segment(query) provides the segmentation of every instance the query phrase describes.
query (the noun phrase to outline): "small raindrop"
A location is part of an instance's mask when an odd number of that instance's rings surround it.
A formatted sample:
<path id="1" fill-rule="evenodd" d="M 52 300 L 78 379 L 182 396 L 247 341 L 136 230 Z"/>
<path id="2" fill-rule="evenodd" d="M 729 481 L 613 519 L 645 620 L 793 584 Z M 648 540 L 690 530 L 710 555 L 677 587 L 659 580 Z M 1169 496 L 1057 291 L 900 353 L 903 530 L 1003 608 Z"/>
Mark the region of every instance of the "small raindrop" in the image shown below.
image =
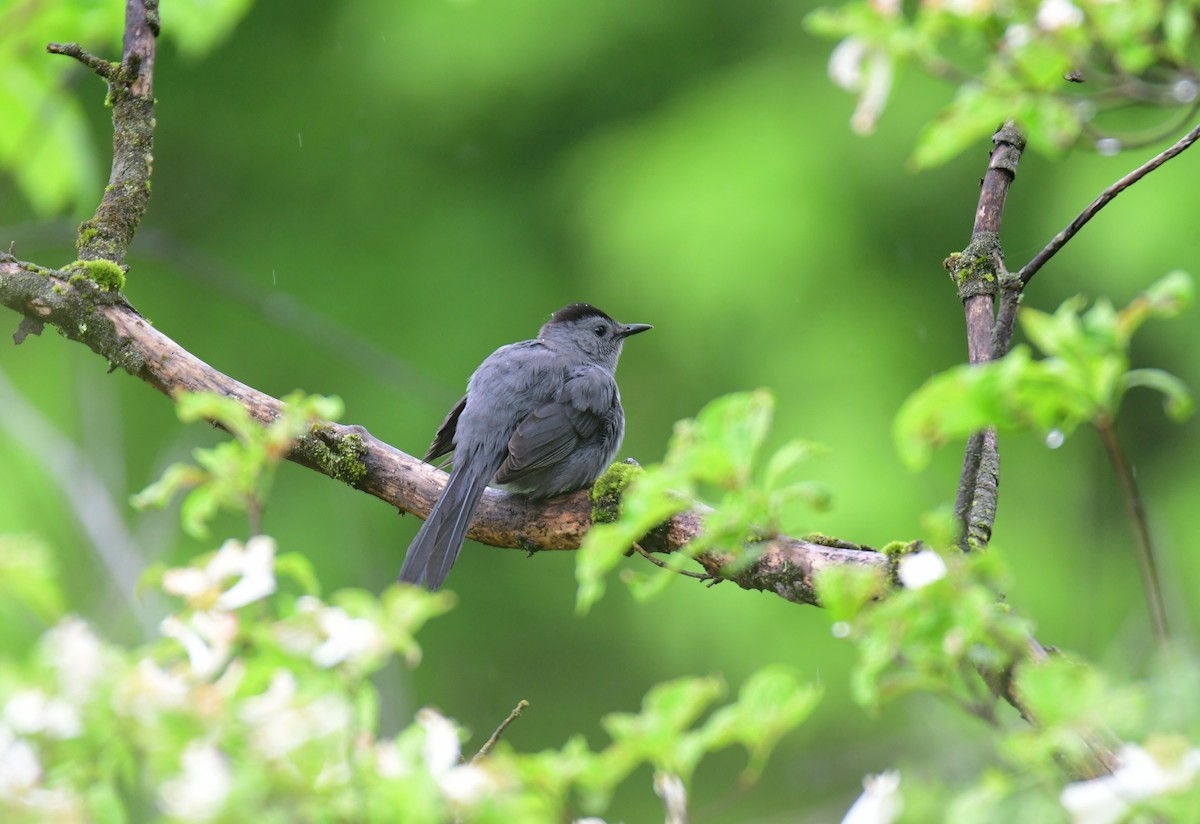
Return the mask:
<path id="1" fill-rule="evenodd" d="M 1172 95 L 1179 103 L 1190 103 L 1195 100 L 1200 89 L 1194 79 L 1189 78 L 1185 78 L 1177 81 L 1172 88 Z"/>
<path id="2" fill-rule="evenodd" d="M 831 628 L 832 635 L 836 638 L 844 638 L 848 637 L 851 631 L 851 627 L 849 623 L 845 621 L 838 621 L 833 624 Z"/>
<path id="3" fill-rule="evenodd" d="M 1115 138 L 1101 138 L 1096 141 L 1095 146 L 1098 153 L 1103 156 L 1114 156 L 1120 153 L 1123 148 L 1121 141 Z"/>
<path id="4" fill-rule="evenodd" d="M 1062 431 L 1058 429 L 1054 429 L 1047 433 L 1045 440 L 1046 446 L 1051 449 L 1056 449 L 1062 446 L 1065 440 L 1065 437 Z"/>

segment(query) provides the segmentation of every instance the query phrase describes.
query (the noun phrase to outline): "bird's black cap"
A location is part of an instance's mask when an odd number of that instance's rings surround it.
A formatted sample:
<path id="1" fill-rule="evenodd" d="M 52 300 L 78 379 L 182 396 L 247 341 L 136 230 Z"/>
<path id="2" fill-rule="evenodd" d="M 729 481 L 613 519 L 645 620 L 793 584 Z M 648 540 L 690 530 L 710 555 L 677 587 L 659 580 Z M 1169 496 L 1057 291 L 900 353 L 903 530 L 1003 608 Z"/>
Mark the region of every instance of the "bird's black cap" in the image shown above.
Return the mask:
<path id="1" fill-rule="evenodd" d="M 607 313 L 587 303 L 574 303 L 566 306 L 554 313 L 549 321 L 555 323 L 567 323 L 591 317 L 598 317 L 610 321 L 614 321 Z"/>

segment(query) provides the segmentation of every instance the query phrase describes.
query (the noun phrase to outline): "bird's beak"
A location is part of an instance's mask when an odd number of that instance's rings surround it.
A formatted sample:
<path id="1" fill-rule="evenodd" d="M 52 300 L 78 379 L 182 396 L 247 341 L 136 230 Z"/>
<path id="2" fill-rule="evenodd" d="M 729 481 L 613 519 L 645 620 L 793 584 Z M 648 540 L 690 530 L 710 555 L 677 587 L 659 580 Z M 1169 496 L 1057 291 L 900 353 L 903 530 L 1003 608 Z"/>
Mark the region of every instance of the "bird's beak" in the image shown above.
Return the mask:
<path id="1" fill-rule="evenodd" d="M 652 329 L 653 327 L 647 324 L 628 324 L 623 326 L 620 333 L 620 337 L 624 338 Z"/>

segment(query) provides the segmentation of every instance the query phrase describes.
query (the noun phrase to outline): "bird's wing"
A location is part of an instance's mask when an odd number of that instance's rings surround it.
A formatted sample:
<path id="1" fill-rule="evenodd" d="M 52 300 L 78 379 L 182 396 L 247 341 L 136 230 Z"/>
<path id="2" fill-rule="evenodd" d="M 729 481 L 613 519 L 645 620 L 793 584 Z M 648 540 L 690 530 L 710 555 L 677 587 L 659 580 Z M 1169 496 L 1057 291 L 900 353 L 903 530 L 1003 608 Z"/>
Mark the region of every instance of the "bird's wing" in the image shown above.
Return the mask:
<path id="1" fill-rule="evenodd" d="M 519 423 L 508 444 L 508 455 L 496 476 L 496 483 L 512 483 L 527 474 L 541 470 L 560 462 L 583 444 L 590 443 L 602 427 L 607 424 L 617 397 L 615 379 L 606 371 L 597 367 L 586 367 L 572 372 L 563 387 L 554 399 L 537 407 Z"/>
<path id="2" fill-rule="evenodd" d="M 465 406 L 467 399 L 465 395 L 450 411 L 439 428 L 423 460 L 427 463 L 447 454 L 454 449 L 454 439 L 459 418 Z"/>

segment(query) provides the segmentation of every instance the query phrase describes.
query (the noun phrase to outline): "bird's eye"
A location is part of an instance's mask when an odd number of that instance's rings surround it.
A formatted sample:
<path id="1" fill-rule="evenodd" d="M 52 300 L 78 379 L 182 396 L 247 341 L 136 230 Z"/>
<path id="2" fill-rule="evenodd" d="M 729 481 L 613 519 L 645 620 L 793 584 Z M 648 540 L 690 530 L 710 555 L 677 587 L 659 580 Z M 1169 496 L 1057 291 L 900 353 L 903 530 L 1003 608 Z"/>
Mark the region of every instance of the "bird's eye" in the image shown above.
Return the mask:
<path id="1" fill-rule="evenodd" d="M 607 327 L 602 324 L 598 325 L 594 328 L 594 332 L 597 337 L 604 337 L 607 331 Z"/>

